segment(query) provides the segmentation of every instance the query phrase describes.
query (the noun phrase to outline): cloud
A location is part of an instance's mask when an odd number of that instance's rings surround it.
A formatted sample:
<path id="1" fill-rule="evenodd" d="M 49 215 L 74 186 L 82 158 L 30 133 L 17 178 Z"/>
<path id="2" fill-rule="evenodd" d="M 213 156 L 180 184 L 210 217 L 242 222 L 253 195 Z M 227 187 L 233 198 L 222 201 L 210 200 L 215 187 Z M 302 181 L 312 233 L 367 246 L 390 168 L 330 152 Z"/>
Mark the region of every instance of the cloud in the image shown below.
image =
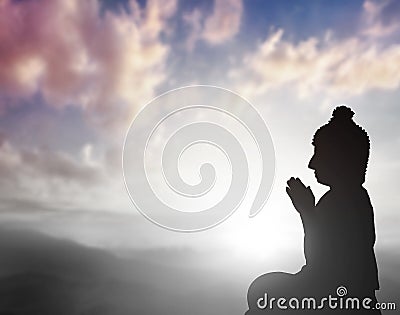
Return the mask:
<path id="1" fill-rule="evenodd" d="M 241 17 L 243 9 L 243 5 L 241 0 L 215 0 L 214 10 L 211 16 L 206 19 L 204 28 L 202 36 L 208 43 L 213 44 L 218 44 L 232 38 L 232 37 L 238 33 L 240 25 Z"/>
<path id="2" fill-rule="evenodd" d="M 0 207 L 1 211 L 16 211 L 30 209 L 50 209 L 54 211 L 65 209 L 94 210 L 102 210 L 118 212 L 126 210 L 130 205 L 123 186 L 122 180 L 119 176 L 115 176 L 115 168 L 107 167 L 109 158 L 106 154 L 94 156 L 93 147 L 89 142 L 82 147 L 78 156 L 74 156 L 65 152 L 34 148 L 18 148 L 5 138 L 0 147 L 0 197 L 5 203 Z M 25 209 L 19 209 L 22 204 Z"/>
<path id="3" fill-rule="evenodd" d="M 197 8 L 194 9 L 194 10 L 190 12 L 183 15 L 183 21 L 189 26 L 191 30 L 186 40 L 186 46 L 189 51 L 192 51 L 194 48 L 196 43 L 199 39 L 201 35 L 202 29 L 203 28 L 204 16 L 201 10 Z"/>
<path id="4" fill-rule="evenodd" d="M 12 98 L 18 99 L 31 97 L 36 93 L 41 93 L 48 104 L 57 107 L 72 105 L 79 106 L 88 113 L 90 118 L 102 126 L 115 127 L 129 119 L 132 112 L 136 111 L 139 106 L 153 96 L 154 90 L 165 78 L 164 65 L 170 47 L 160 41 L 160 35 L 167 27 L 167 20 L 176 12 L 176 0 L 150 0 L 143 9 L 135 0 L 130 2 L 132 14 L 124 11 L 118 14 L 107 11 L 101 14 L 98 0 L 81 1 L 75 0 L 12 1 L 5 0 L 0 3 L 0 92 Z"/>
<path id="5" fill-rule="evenodd" d="M 381 47 L 377 44 L 373 44 L 356 37 L 351 37 L 339 40 L 335 40 L 329 32 L 321 39 L 314 37 L 295 43 L 283 38 L 284 32 L 281 28 L 274 31 L 260 44 L 255 52 L 245 56 L 242 67 L 231 71 L 231 76 L 239 81 L 240 90 L 247 94 L 262 93 L 268 90 L 291 86 L 300 98 L 306 98 L 317 93 L 346 96 L 351 95 L 359 95 L 371 89 L 397 89 L 400 84 L 400 45 L 393 44 L 386 47 Z"/>
<path id="6" fill-rule="evenodd" d="M 197 8 L 183 16 L 183 20 L 188 24 L 191 30 L 187 38 L 187 49 L 192 50 L 198 40 L 202 40 L 212 45 L 218 45 L 232 39 L 240 30 L 241 19 L 243 12 L 243 5 L 242 0 L 215 0 L 213 10 L 211 14 L 207 16 L 204 12 Z"/>
<path id="7" fill-rule="evenodd" d="M 388 36 L 393 34 L 400 29 L 400 23 L 398 17 L 399 12 L 400 14 L 400 5 L 398 1 L 389 0 L 383 1 L 376 1 L 366 0 L 363 5 L 363 20 L 364 24 L 363 27 L 365 28 L 362 32 L 363 34 L 374 37 L 383 37 Z"/>

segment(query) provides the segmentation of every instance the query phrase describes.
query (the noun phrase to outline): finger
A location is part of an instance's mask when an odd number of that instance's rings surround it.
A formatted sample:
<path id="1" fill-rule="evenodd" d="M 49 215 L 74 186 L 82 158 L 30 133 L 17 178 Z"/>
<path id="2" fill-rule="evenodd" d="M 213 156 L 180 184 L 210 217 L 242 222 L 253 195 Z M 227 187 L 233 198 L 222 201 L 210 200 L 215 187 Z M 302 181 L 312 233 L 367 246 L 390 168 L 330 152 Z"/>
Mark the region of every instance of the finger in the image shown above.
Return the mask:
<path id="1" fill-rule="evenodd" d="M 303 189 L 305 190 L 310 187 L 308 186 L 306 186 L 299 178 L 298 182 L 299 186 Z"/>
<path id="2" fill-rule="evenodd" d="M 290 187 L 294 185 L 295 185 L 296 182 L 294 177 L 291 177 L 287 182 L 288 186 Z"/>
<path id="3" fill-rule="evenodd" d="M 298 190 L 300 190 L 305 189 L 304 185 L 302 183 L 299 179 L 300 178 L 296 178 L 292 180 L 290 184 L 291 184 L 291 188 Z"/>
<path id="4" fill-rule="evenodd" d="M 292 198 L 291 192 L 289 187 L 286 187 L 286 191 L 289 197 Z"/>

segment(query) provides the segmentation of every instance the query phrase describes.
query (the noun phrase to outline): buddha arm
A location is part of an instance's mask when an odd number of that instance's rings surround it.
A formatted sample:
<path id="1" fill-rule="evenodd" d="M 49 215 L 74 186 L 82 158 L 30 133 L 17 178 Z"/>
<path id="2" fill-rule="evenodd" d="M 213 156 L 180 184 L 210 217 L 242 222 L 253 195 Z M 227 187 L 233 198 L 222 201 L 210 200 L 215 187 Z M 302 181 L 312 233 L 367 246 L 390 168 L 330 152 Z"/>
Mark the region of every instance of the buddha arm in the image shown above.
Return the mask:
<path id="1" fill-rule="evenodd" d="M 304 248 L 303 250 L 306 262 L 306 263 L 309 267 L 312 263 L 313 259 L 313 255 L 315 255 L 315 246 L 313 246 L 313 242 L 315 237 L 316 237 L 316 223 L 315 225 L 316 218 L 315 207 L 312 208 L 314 209 L 309 209 L 309 211 L 303 212 L 300 213 L 300 215 L 303 227 L 304 233 Z"/>
<path id="2" fill-rule="evenodd" d="M 303 227 L 304 233 L 305 235 L 308 234 L 309 230 L 311 233 L 311 231 L 315 225 L 316 213 L 315 207 L 314 206 L 310 209 L 306 209 L 305 211 L 299 212 L 300 214 L 301 219 Z"/>

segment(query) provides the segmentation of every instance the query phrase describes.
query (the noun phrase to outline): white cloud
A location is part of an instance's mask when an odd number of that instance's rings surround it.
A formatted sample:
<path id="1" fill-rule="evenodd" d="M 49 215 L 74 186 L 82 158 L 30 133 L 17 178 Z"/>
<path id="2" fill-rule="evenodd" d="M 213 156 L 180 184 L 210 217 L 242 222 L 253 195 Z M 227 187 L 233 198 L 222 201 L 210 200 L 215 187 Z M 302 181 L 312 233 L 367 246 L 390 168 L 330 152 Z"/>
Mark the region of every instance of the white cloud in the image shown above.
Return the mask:
<path id="1" fill-rule="evenodd" d="M 400 29 L 400 22 L 398 18 L 400 7 L 398 4 L 398 1 L 394 0 L 376 1 L 368 0 L 363 3 L 363 15 L 364 29 L 362 32 L 363 34 L 374 37 L 383 37 L 388 36 L 393 34 Z M 391 16 L 396 16 L 396 18 L 391 18 Z"/>
<path id="2" fill-rule="evenodd" d="M 294 88 L 299 98 L 306 98 L 321 92 L 327 95 L 340 95 L 344 96 L 361 94 L 371 89 L 397 89 L 400 84 L 400 45 L 391 45 L 387 47 L 380 47 L 376 44 L 372 46 L 369 41 L 364 41 L 356 37 L 352 37 L 340 40 L 336 40 L 330 36 L 320 39 L 312 37 L 297 43 L 284 39 L 283 30 L 279 29 L 269 35 L 265 41 L 260 44 L 255 52 L 247 55 L 244 59 L 242 67 L 231 71 L 231 76 L 239 81 L 238 85 L 240 90 L 248 95 L 262 93 L 270 89 L 275 89 L 289 86 Z"/>
<path id="3" fill-rule="evenodd" d="M 6 139 L 0 146 L 0 198 L 7 201 L 3 210 L 9 210 L 24 204 L 25 209 L 15 209 L 19 211 L 28 211 L 36 209 L 39 205 L 44 209 L 58 210 L 63 209 L 88 210 L 124 211 L 130 207 L 123 185 L 122 180 L 119 176 L 115 176 L 115 169 L 107 166 L 107 157 L 102 155 L 94 157 L 91 144 L 87 144 L 82 147 L 80 156 L 76 157 L 63 152 L 38 149 L 17 148 Z"/>

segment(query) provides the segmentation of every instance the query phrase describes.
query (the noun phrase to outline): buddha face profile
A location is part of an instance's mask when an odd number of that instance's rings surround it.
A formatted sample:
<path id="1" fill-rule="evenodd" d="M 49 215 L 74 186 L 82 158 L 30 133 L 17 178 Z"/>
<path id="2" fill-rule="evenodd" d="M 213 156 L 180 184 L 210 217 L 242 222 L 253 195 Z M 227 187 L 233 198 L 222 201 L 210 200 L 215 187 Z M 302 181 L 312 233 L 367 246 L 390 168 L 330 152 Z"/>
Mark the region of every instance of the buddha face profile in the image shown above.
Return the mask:
<path id="1" fill-rule="evenodd" d="M 331 120 L 325 125 L 318 129 L 313 139 L 314 153 L 309 163 L 308 167 L 314 171 L 317 181 L 322 184 L 332 187 L 345 187 L 364 184 L 365 176 L 369 154 L 369 139 L 366 132 L 352 120 L 354 113 L 350 108 L 343 106 L 339 106 L 334 111 Z"/>
<path id="2" fill-rule="evenodd" d="M 330 186 L 336 183 L 340 182 L 340 176 L 339 179 L 335 170 L 338 166 L 335 162 L 331 157 L 333 156 L 333 152 L 329 152 L 329 148 L 325 148 L 320 145 L 314 145 L 314 153 L 309 163 L 308 167 L 314 171 L 315 176 L 318 182 L 324 185 Z"/>

